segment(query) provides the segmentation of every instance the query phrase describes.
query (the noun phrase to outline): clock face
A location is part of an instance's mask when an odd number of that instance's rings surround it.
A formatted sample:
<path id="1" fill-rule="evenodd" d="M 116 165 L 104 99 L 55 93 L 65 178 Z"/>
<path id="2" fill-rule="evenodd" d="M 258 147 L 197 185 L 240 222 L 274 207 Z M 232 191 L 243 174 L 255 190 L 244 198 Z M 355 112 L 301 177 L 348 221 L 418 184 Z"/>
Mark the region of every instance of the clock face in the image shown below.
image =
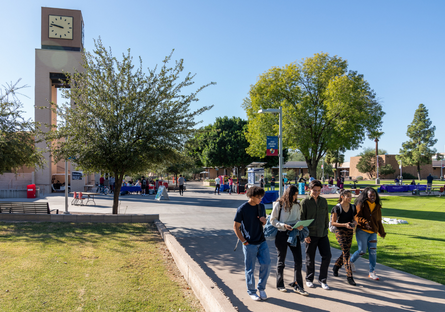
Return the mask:
<path id="1" fill-rule="evenodd" d="M 49 38 L 64 39 L 68 39 L 72 40 L 73 38 L 73 17 L 67 16 L 53 15 L 49 15 Z"/>

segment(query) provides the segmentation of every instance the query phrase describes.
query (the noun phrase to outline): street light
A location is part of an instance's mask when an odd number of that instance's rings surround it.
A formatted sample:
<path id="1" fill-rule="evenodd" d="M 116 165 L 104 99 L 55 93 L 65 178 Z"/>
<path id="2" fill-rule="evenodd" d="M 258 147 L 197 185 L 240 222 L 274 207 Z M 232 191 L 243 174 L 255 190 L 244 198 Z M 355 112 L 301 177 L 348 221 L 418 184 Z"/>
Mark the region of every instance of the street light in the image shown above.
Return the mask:
<path id="1" fill-rule="evenodd" d="M 282 180 L 283 179 L 282 174 L 283 159 L 282 134 L 282 110 L 281 106 L 277 109 L 261 109 L 257 112 L 260 113 L 278 113 L 279 115 L 279 178 L 280 176 L 279 183 L 279 197 L 282 197 L 283 193 L 283 189 Z"/>

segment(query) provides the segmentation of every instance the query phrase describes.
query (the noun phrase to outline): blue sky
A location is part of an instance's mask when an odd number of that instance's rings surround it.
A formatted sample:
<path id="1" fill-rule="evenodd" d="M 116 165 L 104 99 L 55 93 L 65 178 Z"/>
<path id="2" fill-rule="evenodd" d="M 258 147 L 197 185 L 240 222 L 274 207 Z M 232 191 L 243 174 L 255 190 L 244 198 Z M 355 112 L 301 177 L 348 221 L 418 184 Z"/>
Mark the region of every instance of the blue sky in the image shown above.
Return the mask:
<path id="1" fill-rule="evenodd" d="M 142 56 L 144 68 L 153 67 L 174 49 L 173 59 L 185 59 L 185 72 L 196 73 L 195 88 L 212 81 L 218 84 L 203 90 L 195 106 L 214 105 L 213 109 L 201 115 L 202 125 L 212 124 L 217 116 L 247 117 L 240 105 L 259 75 L 274 66 L 282 66 L 322 52 L 340 56 L 348 61 L 349 69 L 357 71 L 364 76 L 376 93 L 386 114 L 383 120 L 383 136 L 378 146 L 391 154 L 398 153 L 402 143 L 407 140 L 406 130 L 413 118 L 415 110 L 421 102 L 426 105 L 431 120 L 436 127 L 437 151 L 444 152 L 444 114 L 445 60 L 444 55 L 445 1 L 296 1 L 190 1 L 53 1 L 3 1 L 1 6 L 0 33 L 1 46 L 0 85 L 20 79 L 30 87 L 21 92 L 30 98 L 21 97 L 28 118 L 34 118 L 34 82 L 35 49 L 40 47 L 40 28 L 41 6 L 82 10 L 85 26 L 85 49 L 93 49 L 93 40 L 100 36 L 105 46 L 110 46 L 117 57 L 129 48 L 135 58 Z M 362 149 L 346 152 L 347 159 L 358 154 Z M 374 147 L 374 142 L 365 139 L 362 147 Z"/>

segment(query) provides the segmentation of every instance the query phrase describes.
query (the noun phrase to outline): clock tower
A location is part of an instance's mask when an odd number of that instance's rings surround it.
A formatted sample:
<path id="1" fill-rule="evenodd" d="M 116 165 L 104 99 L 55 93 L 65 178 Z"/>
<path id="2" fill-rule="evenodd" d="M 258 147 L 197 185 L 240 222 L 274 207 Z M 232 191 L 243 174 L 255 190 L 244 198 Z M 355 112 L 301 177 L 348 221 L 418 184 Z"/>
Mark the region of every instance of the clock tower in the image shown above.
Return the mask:
<path id="1" fill-rule="evenodd" d="M 76 70 L 81 72 L 82 68 L 81 64 L 84 45 L 84 27 L 82 15 L 80 10 L 74 10 L 55 8 L 42 7 L 41 14 L 41 48 L 36 48 L 35 59 L 35 121 L 41 123 L 41 128 L 45 131 L 49 131 L 49 125 L 57 125 L 57 116 L 51 109 L 51 102 L 57 103 L 57 88 L 69 88 L 69 86 L 63 82 L 65 78 L 64 72 L 72 73 Z M 42 193 L 51 193 L 52 178 L 56 175 L 64 173 L 64 166 L 60 164 L 54 164 L 51 156 L 48 152 L 45 156 L 47 163 L 45 168 L 35 171 L 35 182 L 40 188 Z M 47 143 L 44 142 L 35 144 L 39 148 L 45 148 Z M 45 107 L 49 109 L 41 109 L 38 107 Z"/>

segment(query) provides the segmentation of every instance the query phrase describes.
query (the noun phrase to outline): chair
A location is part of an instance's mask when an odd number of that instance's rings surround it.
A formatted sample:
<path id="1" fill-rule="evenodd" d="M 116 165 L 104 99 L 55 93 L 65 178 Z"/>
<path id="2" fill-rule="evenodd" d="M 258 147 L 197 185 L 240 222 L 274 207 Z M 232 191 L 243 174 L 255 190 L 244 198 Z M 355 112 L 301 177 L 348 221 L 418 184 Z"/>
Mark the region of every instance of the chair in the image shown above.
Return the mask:
<path id="1" fill-rule="evenodd" d="M 79 192 L 78 199 L 79 202 L 80 200 L 80 205 L 83 205 L 83 200 L 87 198 L 83 197 L 83 193 L 81 192 Z"/>
<path id="2" fill-rule="evenodd" d="M 74 192 L 73 199 L 71 203 L 71 205 L 76 205 L 78 201 L 77 194 L 77 192 Z"/>

